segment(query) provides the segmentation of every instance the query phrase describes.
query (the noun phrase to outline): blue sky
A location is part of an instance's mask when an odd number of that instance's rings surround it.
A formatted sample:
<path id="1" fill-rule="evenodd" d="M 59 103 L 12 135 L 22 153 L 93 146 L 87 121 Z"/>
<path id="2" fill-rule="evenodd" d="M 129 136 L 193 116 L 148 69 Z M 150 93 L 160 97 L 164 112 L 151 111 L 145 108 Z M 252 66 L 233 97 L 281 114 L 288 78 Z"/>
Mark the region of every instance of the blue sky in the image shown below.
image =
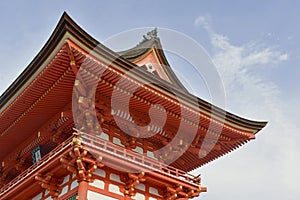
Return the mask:
<path id="1" fill-rule="evenodd" d="M 253 119 L 270 121 L 268 125 L 258 136 L 256 140 L 251 142 L 238 150 L 198 170 L 197 173 L 202 173 L 202 184 L 208 187 L 208 192 L 198 199 L 214 200 L 225 199 L 238 200 L 267 199 L 280 200 L 284 199 L 295 200 L 300 198 L 300 192 L 297 187 L 300 176 L 299 170 L 300 163 L 299 130 L 300 72 L 300 26 L 299 1 L 286 0 L 246 1 L 156 1 L 82 1 L 51 1 L 47 2 L 26 0 L 28 1 L 1 1 L 0 25 L 1 29 L 0 34 L 0 94 L 4 91 L 29 63 L 42 47 L 52 32 L 63 12 L 66 11 L 78 24 L 99 41 L 104 41 L 112 35 L 131 29 L 143 27 L 159 27 L 171 29 L 184 33 L 203 46 L 216 65 L 224 84 L 226 95 L 226 109 L 236 114 Z M 200 97 L 207 94 L 199 90 L 195 93 Z M 195 80 L 191 81 L 194 86 L 200 83 Z M 175 61 L 169 60 L 176 65 Z"/>

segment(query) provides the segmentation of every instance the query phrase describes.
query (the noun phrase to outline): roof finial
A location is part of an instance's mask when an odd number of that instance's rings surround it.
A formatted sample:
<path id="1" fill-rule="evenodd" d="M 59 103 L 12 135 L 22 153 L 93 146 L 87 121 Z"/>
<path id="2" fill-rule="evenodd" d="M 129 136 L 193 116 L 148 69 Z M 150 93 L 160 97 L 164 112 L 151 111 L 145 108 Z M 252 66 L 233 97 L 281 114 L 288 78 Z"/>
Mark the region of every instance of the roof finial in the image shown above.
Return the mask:
<path id="1" fill-rule="evenodd" d="M 144 35 L 143 34 L 143 38 L 142 42 L 148 41 L 152 39 L 153 38 L 157 38 L 157 32 L 158 34 L 157 28 L 154 28 L 154 29 L 148 32 Z"/>

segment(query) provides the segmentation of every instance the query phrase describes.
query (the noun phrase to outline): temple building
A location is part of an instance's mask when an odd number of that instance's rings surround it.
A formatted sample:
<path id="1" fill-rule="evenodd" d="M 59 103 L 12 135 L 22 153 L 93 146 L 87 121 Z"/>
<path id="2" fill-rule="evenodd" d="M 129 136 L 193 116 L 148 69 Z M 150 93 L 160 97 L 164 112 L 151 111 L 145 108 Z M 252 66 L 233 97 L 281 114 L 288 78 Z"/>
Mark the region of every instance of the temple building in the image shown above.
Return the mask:
<path id="1" fill-rule="evenodd" d="M 99 199 L 103 200 L 130 199 L 142 200 L 181 199 L 192 199 L 201 195 L 207 189 L 201 185 L 201 177 L 190 174 L 191 171 L 228 153 L 255 138 L 255 134 L 264 127 L 267 123 L 248 120 L 216 107 L 212 110 L 213 105 L 189 93 L 174 73 L 165 56 L 156 29 L 145 35 L 142 41 L 133 48 L 120 52 L 115 52 L 101 44 L 82 29 L 65 12 L 54 31 L 42 49 L 19 76 L 0 97 L 0 200 L 22 200 L 26 199 L 87 200 Z"/>

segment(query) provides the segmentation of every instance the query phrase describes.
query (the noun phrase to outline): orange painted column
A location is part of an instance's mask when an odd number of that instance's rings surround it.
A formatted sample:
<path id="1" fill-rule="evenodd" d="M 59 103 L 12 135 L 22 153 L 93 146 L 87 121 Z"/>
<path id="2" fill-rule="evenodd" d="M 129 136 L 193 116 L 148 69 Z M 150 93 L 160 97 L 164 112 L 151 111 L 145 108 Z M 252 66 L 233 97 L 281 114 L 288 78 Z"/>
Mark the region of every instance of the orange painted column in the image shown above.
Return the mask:
<path id="1" fill-rule="evenodd" d="M 88 185 L 88 181 L 83 180 L 79 182 L 78 195 L 78 200 L 87 200 Z"/>

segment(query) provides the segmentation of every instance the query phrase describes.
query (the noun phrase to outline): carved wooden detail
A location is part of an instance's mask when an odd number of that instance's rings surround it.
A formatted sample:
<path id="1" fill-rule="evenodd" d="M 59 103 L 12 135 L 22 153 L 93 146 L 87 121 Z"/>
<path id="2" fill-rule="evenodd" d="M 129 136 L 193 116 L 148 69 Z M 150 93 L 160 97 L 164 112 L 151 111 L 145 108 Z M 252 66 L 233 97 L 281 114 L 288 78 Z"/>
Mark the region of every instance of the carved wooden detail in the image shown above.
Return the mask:
<path id="1" fill-rule="evenodd" d="M 120 192 L 124 193 L 125 199 L 131 199 L 131 197 L 136 195 L 136 191 L 135 187 L 140 183 L 146 181 L 145 177 L 144 179 L 145 173 L 144 172 L 137 174 L 129 173 L 124 177 L 123 178 L 124 183 L 125 181 L 125 185 L 124 187 L 120 187 Z"/>
<path id="2" fill-rule="evenodd" d="M 38 182 L 42 188 L 48 190 L 51 197 L 55 199 L 56 198 L 58 197 L 61 192 L 61 187 L 59 186 L 62 182 L 62 180 L 55 177 L 53 173 L 49 172 L 44 175 L 38 174 L 40 175 L 35 176 L 35 180 L 38 181 Z"/>
<path id="3" fill-rule="evenodd" d="M 90 182 L 92 179 L 92 175 L 95 170 L 104 166 L 104 165 L 100 162 L 102 158 L 98 158 L 96 159 L 90 154 L 88 152 L 82 145 L 80 139 L 74 138 L 73 139 L 73 147 L 72 151 L 69 152 L 69 155 L 61 157 L 60 161 L 67 170 L 73 173 L 75 173 L 79 182 L 84 180 Z"/>

